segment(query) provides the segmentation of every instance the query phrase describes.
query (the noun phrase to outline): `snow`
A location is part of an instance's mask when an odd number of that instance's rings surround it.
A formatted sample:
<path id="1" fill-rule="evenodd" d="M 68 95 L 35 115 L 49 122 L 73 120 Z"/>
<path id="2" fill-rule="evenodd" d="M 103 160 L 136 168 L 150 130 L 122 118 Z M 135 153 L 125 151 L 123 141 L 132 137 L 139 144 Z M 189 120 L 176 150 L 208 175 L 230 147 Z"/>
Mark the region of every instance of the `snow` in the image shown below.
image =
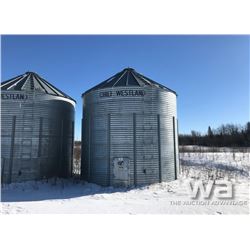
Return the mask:
<path id="1" fill-rule="evenodd" d="M 226 152 L 222 153 L 180 153 L 180 163 L 182 167 L 182 175 L 188 177 L 206 179 L 217 179 L 221 178 L 226 179 L 246 179 L 249 177 L 250 163 L 250 153 L 244 153 L 240 152 L 236 153 L 232 152 Z"/>
<path id="2" fill-rule="evenodd" d="M 45 214 L 51 213 L 74 214 L 146 214 L 249 214 L 249 183 L 250 153 L 180 153 L 181 171 L 180 178 L 175 181 L 134 188 L 123 188 L 103 187 L 90 183 L 74 179 L 62 179 L 42 181 L 11 184 L 3 186 L 2 191 L 1 213 L 6 214 L 20 213 Z M 189 196 L 186 184 L 189 180 L 194 181 L 198 179 L 206 181 L 217 179 L 224 179 L 229 180 L 233 183 L 234 189 L 234 195 L 233 199 L 225 200 L 220 200 L 214 197 L 208 200 L 201 199 L 192 200 Z"/>

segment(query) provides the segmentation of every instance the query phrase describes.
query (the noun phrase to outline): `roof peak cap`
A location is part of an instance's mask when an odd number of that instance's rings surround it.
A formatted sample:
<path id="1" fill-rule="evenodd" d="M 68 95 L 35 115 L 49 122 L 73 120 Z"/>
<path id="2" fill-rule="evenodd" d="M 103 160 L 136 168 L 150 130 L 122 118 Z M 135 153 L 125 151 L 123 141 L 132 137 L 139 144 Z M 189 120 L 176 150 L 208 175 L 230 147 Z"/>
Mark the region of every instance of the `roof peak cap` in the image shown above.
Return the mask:
<path id="1" fill-rule="evenodd" d="M 128 67 L 123 70 L 126 70 L 135 71 L 135 69 L 130 67 Z"/>

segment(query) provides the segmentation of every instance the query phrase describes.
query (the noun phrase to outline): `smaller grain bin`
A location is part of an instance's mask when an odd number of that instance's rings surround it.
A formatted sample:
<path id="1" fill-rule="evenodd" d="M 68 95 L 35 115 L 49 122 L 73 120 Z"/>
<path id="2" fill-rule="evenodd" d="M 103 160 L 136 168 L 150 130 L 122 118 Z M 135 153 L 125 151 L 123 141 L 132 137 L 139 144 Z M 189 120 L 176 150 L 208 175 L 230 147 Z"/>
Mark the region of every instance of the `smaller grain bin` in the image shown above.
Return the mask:
<path id="1" fill-rule="evenodd" d="M 82 177 L 88 181 L 106 186 L 110 185 L 117 186 L 130 186 L 145 185 L 165 181 L 171 181 L 177 179 L 179 171 L 178 146 L 177 120 L 176 105 L 176 93 L 172 90 L 140 74 L 131 68 L 127 68 L 89 90 L 82 95 L 83 99 L 82 142 Z"/>
<path id="2" fill-rule="evenodd" d="M 72 166 L 72 155 L 74 135 L 74 112 L 75 101 L 70 97 L 52 85 L 35 73 L 31 72 L 26 72 L 25 74 L 18 76 L 6 81 L 1 84 L 1 164 L 2 182 L 7 183 L 46 178 L 54 176 L 63 177 L 67 177 L 71 174 Z"/>

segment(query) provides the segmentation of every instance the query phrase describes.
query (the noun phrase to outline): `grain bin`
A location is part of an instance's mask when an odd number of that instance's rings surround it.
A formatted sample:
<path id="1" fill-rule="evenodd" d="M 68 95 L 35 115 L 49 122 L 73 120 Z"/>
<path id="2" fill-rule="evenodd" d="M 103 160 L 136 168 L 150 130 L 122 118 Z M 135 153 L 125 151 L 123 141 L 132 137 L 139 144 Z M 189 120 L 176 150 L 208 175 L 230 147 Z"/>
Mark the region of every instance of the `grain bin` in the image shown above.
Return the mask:
<path id="1" fill-rule="evenodd" d="M 6 81 L 1 84 L 1 163 L 2 182 L 6 183 L 40 179 L 55 176 L 62 177 L 66 177 L 70 175 L 72 166 L 72 155 L 74 135 L 74 112 L 75 101 L 70 97 L 52 85 L 35 73 L 31 72 L 26 73 Z"/>
<path id="2" fill-rule="evenodd" d="M 168 88 L 138 73 L 133 68 L 127 68 L 87 91 L 83 94 L 82 143 L 82 162 L 81 166 L 82 177 L 88 181 L 106 186 L 110 185 L 117 186 L 131 186 L 144 185 L 166 181 L 171 181 L 177 179 L 179 171 L 178 146 L 177 120 L 176 109 L 176 93 Z"/>

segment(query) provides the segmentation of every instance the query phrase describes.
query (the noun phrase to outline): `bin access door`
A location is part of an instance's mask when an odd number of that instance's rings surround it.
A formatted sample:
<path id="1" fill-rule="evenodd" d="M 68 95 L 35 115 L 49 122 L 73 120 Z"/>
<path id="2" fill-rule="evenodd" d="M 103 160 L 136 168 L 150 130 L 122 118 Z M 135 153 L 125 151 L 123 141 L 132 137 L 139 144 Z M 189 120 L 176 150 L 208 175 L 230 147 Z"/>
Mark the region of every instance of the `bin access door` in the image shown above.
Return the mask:
<path id="1" fill-rule="evenodd" d="M 114 158 L 113 161 L 113 186 L 126 187 L 130 186 L 129 185 L 129 164 L 130 162 L 128 158 L 121 157 L 119 158 Z"/>

